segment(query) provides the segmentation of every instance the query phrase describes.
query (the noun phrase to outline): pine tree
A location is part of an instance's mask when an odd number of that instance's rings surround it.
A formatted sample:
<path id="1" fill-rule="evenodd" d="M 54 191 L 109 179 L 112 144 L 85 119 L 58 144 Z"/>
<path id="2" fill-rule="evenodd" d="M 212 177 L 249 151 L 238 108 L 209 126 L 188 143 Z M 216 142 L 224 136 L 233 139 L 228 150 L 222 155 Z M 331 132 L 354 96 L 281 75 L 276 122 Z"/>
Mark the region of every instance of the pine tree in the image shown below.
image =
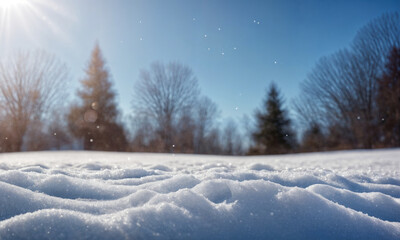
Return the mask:
<path id="1" fill-rule="evenodd" d="M 116 94 L 112 88 L 112 84 L 110 75 L 100 49 L 97 43 L 92 52 L 90 61 L 85 71 L 86 75 L 81 81 L 82 87 L 78 92 L 81 102 L 73 106 L 68 117 L 69 122 L 69 126 L 73 135 L 83 141 L 83 149 L 88 150 L 119 151 L 125 151 L 127 147 L 127 141 L 123 127 L 118 121 L 118 111 L 115 99 Z"/>
<path id="2" fill-rule="evenodd" d="M 256 112 L 257 129 L 253 134 L 253 138 L 256 144 L 249 152 L 253 154 L 280 154 L 290 152 L 295 147 L 295 139 L 293 131 L 291 129 L 291 122 L 287 115 L 286 111 L 283 107 L 283 101 L 275 84 L 273 82 L 269 88 L 267 97 L 264 103 L 264 109 Z"/>
<path id="3" fill-rule="evenodd" d="M 379 109 L 380 115 L 381 129 L 384 145 L 387 147 L 400 147 L 400 48 L 393 47 L 388 58 L 382 77 L 378 80 L 378 84 L 379 88 L 377 101 Z"/>

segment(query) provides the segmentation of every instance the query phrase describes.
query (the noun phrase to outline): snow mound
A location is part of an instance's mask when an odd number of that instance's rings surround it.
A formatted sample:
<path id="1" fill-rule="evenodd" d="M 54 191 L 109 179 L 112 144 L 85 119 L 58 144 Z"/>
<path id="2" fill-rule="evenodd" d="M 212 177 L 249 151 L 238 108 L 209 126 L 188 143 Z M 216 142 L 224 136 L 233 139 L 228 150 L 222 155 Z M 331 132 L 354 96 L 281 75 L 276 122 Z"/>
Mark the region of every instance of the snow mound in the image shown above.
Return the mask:
<path id="1" fill-rule="evenodd" d="M 400 150 L 381 150 L 377 151 L 356 151 L 259 157 L 236 157 L 88 152 L 55 152 L 4 154 L 0 155 L 0 239 L 208 239 L 400 239 Z"/>

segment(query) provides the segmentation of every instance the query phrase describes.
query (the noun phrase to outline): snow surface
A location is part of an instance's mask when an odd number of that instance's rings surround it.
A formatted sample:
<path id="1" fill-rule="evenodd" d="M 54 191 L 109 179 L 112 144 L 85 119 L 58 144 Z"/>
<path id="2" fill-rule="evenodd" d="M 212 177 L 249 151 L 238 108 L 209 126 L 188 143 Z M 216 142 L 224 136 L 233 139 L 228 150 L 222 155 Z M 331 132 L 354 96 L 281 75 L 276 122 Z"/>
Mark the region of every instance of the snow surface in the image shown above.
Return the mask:
<path id="1" fill-rule="evenodd" d="M 93 152 L 49 152 L 4 154 L 0 155 L 0 239 L 400 239 L 400 150 L 353 151 L 260 157 L 236 157 Z"/>

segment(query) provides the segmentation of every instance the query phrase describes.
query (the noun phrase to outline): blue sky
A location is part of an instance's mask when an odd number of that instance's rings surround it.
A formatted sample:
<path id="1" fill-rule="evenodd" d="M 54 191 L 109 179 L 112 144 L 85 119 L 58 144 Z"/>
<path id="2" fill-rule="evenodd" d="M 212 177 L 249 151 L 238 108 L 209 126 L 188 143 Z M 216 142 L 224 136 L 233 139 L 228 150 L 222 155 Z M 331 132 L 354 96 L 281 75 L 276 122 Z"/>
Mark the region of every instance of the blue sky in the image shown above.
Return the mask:
<path id="1" fill-rule="evenodd" d="M 133 86 L 138 79 L 140 69 L 148 68 L 153 61 L 167 62 L 174 61 L 185 64 L 192 68 L 199 81 L 203 94 L 208 96 L 217 103 L 221 111 L 222 119 L 228 118 L 241 119 L 244 114 L 252 116 L 256 108 L 260 107 L 266 90 L 271 81 L 275 81 L 285 97 L 287 106 L 299 93 L 299 83 L 304 80 L 318 59 L 350 44 L 358 29 L 369 21 L 385 12 L 400 11 L 400 0 L 378 0 L 374 1 L 360 0 L 323 0 L 270 0 L 259 1 L 215 0 L 69 0 L 17 0 L 22 2 L 2 10 L 0 1 L 0 58 L 6 59 L 8 55 L 20 50 L 43 49 L 54 54 L 68 65 L 71 72 L 71 99 L 75 98 L 75 90 L 84 75 L 83 71 L 89 59 L 90 53 L 96 41 L 100 44 L 112 75 L 118 95 L 119 104 L 125 115 L 130 113 Z"/>

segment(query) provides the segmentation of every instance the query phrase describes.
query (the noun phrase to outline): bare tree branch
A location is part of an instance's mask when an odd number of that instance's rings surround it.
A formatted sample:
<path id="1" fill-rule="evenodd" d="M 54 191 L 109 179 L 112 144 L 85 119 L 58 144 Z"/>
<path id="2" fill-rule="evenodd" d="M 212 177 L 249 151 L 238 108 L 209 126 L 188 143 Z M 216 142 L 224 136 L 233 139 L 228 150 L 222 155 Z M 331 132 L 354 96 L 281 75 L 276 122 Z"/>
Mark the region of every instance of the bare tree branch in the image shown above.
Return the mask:
<path id="1" fill-rule="evenodd" d="M 9 58 L 7 62 L 0 63 L 0 108 L 6 121 L 9 121 L 8 128 L 11 133 L 9 138 L 11 147 L 10 151 L 20 151 L 23 145 L 25 136 L 31 125 L 35 123 L 43 122 L 53 110 L 62 105 L 66 98 L 66 93 L 65 88 L 68 77 L 68 71 L 65 65 L 59 61 L 53 56 L 41 51 L 33 52 L 22 52 Z"/>

